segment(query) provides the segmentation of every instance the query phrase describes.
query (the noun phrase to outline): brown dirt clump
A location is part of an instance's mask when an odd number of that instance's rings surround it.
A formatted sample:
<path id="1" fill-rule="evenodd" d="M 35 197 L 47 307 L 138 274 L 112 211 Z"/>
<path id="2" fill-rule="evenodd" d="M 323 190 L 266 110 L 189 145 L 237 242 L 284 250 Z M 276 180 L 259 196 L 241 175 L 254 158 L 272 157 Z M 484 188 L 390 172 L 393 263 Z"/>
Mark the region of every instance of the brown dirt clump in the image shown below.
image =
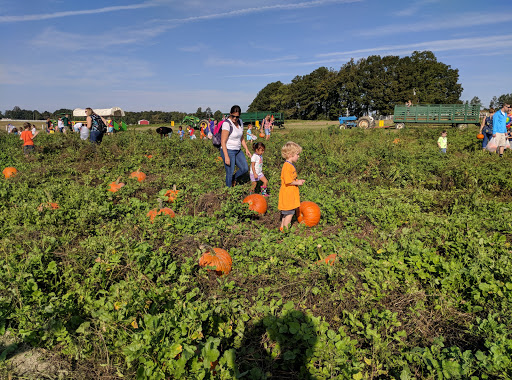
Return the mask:
<path id="1" fill-rule="evenodd" d="M 227 199 L 227 194 L 221 194 L 214 192 L 209 192 L 211 193 L 206 193 L 201 196 L 198 201 L 195 208 L 196 212 L 205 212 L 208 216 L 212 216 L 215 212 L 221 209 L 222 202 Z"/>

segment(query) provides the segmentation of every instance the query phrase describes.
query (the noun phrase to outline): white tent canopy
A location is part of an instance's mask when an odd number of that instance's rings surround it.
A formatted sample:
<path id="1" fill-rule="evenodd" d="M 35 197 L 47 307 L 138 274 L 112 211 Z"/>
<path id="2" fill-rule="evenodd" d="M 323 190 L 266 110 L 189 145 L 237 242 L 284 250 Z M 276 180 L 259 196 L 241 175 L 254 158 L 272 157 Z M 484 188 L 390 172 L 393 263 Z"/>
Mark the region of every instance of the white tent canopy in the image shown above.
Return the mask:
<path id="1" fill-rule="evenodd" d="M 112 107 L 114 108 L 102 109 L 93 109 L 94 112 L 100 116 L 107 117 L 120 117 L 125 116 L 124 112 L 121 108 L 117 107 Z M 86 117 L 85 110 L 86 109 L 82 109 L 78 108 L 73 110 L 73 116 L 80 117 Z"/>

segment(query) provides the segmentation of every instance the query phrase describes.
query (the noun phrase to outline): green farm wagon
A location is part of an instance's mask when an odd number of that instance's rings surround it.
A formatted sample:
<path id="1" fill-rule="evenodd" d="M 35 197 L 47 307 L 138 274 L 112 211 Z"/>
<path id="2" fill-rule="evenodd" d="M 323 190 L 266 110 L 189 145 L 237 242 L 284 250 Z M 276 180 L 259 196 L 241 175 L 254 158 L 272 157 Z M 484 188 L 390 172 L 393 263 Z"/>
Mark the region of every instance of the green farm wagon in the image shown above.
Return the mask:
<path id="1" fill-rule="evenodd" d="M 414 105 L 410 106 L 404 105 L 396 105 L 394 111 L 393 120 L 397 129 L 402 129 L 407 124 L 444 124 L 451 125 L 460 129 L 465 129 L 468 124 L 473 124 L 480 125 L 480 112 L 481 104 L 474 105 L 470 104 L 426 104 L 424 105 Z"/>

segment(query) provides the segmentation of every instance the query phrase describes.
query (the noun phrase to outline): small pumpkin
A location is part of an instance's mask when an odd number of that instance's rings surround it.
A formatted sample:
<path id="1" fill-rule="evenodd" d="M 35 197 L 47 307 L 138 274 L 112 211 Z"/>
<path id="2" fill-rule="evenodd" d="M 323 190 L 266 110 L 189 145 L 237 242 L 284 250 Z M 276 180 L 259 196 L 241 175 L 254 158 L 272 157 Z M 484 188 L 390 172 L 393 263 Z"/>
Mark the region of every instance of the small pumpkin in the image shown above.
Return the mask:
<path id="1" fill-rule="evenodd" d="M 125 185 L 124 183 L 120 183 L 119 181 L 121 177 L 118 177 L 116 181 L 109 184 L 110 188 L 107 190 L 114 193 L 118 191 Z"/>
<path id="2" fill-rule="evenodd" d="M 59 207 L 58 203 L 54 202 L 45 202 L 47 203 L 42 203 L 38 206 L 37 210 L 40 212 L 44 210 L 45 208 L 54 210 L 59 209 Z"/>
<path id="3" fill-rule="evenodd" d="M 12 177 L 18 173 L 17 169 L 13 167 L 7 167 L 3 169 L 3 172 L 2 172 L 5 178 L 9 178 Z"/>
<path id="4" fill-rule="evenodd" d="M 171 219 L 175 217 L 175 214 L 173 210 L 169 208 L 166 207 L 164 208 L 150 210 L 147 214 L 147 218 L 148 216 L 152 224 L 154 222 L 154 218 L 158 215 L 164 214 L 165 215 L 169 215 Z"/>
<path id="5" fill-rule="evenodd" d="M 130 174 L 130 178 L 135 178 L 140 182 L 144 181 L 146 178 L 146 174 L 140 171 L 140 168 Z"/>
<path id="6" fill-rule="evenodd" d="M 482 133 L 478 133 L 480 134 L 477 134 L 477 139 L 482 140 L 484 139 L 484 135 Z"/>
<path id="7" fill-rule="evenodd" d="M 305 201 L 300 203 L 299 214 L 298 219 L 299 223 L 304 223 L 306 226 L 311 227 L 317 225 L 320 219 L 321 213 L 319 206 L 315 203 L 310 201 Z"/>
<path id="8" fill-rule="evenodd" d="M 267 210 L 267 202 L 264 196 L 259 194 L 252 194 L 248 196 L 243 200 L 243 203 L 248 203 L 249 205 L 249 209 L 255 211 L 260 214 L 264 214 Z"/>
<path id="9" fill-rule="evenodd" d="M 223 160 L 221 156 L 218 156 L 216 159 L 217 162 L 223 162 Z"/>
<path id="10" fill-rule="evenodd" d="M 219 248 L 213 248 L 206 252 L 200 257 L 199 262 L 200 267 L 214 267 L 217 275 L 226 275 L 231 271 L 232 267 L 232 261 L 231 257 L 227 251 L 223 249 Z"/>
<path id="11" fill-rule="evenodd" d="M 259 137 L 261 138 L 265 137 L 265 133 L 264 132 L 260 132 Z"/>
<path id="12" fill-rule="evenodd" d="M 180 190 L 176 190 L 176 185 L 173 185 L 173 189 L 167 190 L 164 196 L 167 197 L 167 201 L 170 202 L 175 202 L 173 201 L 177 198 L 179 191 Z"/>
<path id="13" fill-rule="evenodd" d="M 153 155 L 149 154 L 148 155 L 144 155 L 149 159 L 152 159 L 153 157 Z"/>
<path id="14" fill-rule="evenodd" d="M 400 139 L 399 138 L 395 138 L 393 141 L 393 144 L 397 144 L 400 143 Z"/>
<path id="15" fill-rule="evenodd" d="M 331 254 L 321 259 L 316 262 L 317 265 L 326 264 L 333 266 L 337 259 L 337 254 Z"/>

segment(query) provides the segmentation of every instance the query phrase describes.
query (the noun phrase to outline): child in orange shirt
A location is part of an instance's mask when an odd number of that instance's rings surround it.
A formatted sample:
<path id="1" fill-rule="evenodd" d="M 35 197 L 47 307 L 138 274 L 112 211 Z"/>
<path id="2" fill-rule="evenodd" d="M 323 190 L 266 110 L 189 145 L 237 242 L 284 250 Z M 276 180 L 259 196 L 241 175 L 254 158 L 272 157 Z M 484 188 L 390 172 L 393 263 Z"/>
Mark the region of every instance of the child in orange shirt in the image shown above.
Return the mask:
<path id="1" fill-rule="evenodd" d="M 24 129 L 20 136 L 20 140 L 24 141 L 23 148 L 23 153 L 27 156 L 29 155 L 28 154 L 34 150 L 34 147 L 33 138 L 37 136 L 38 132 L 37 131 L 34 135 L 31 131 L 31 124 L 27 122 L 25 122 L 23 126 Z"/>
<path id="2" fill-rule="evenodd" d="M 301 179 L 297 179 L 296 169 L 294 165 L 298 160 L 299 156 L 302 151 L 302 147 L 295 143 L 290 141 L 283 146 L 281 150 L 281 154 L 286 161 L 283 166 L 281 173 L 281 185 L 279 193 L 278 209 L 281 211 L 281 216 L 282 216 L 280 229 L 281 231 L 289 226 L 292 220 L 294 214 L 298 214 L 300 203 L 299 186 L 304 184 L 305 180 Z"/>

